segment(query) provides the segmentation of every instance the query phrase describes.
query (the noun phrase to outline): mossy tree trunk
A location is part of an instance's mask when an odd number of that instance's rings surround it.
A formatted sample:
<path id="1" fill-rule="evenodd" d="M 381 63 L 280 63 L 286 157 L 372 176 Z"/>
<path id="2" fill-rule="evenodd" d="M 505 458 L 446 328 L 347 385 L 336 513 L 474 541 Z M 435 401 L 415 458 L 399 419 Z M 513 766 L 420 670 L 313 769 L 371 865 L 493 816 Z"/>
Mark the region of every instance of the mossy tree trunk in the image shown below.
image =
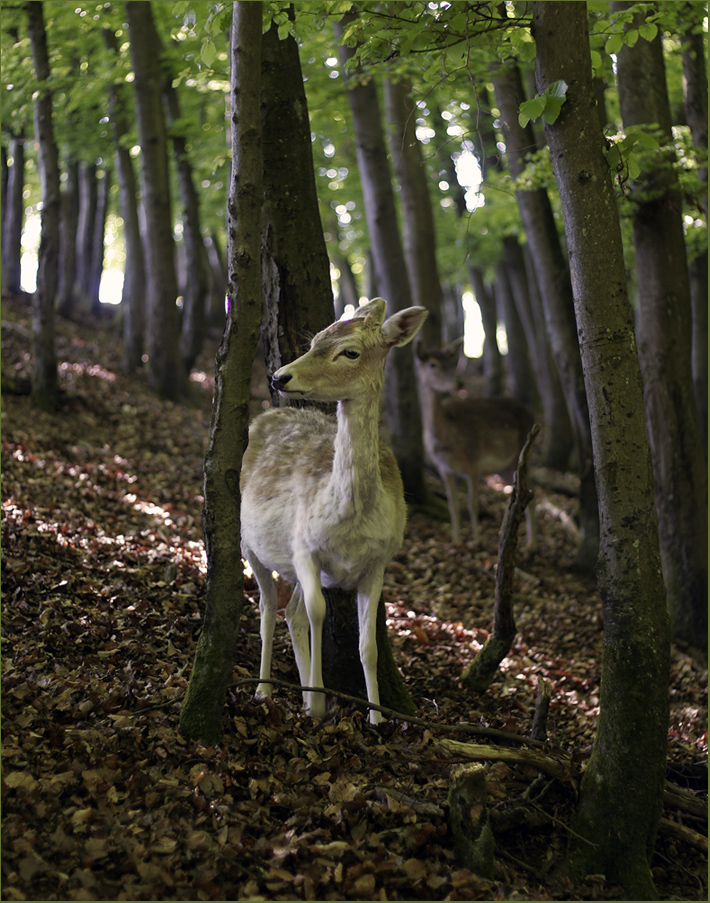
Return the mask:
<path id="1" fill-rule="evenodd" d="M 207 595 L 203 629 L 197 646 L 194 665 L 180 717 L 181 732 L 211 745 L 219 740 L 226 689 L 231 675 L 243 600 L 243 578 L 240 543 L 240 477 L 242 457 L 247 443 L 251 372 L 257 346 L 261 316 L 261 268 L 259 224 L 262 201 L 261 117 L 259 112 L 262 2 L 237 2 L 233 4 L 231 43 L 232 143 L 232 167 L 228 204 L 228 282 L 229 310 L 223 340 L 217 357 L 215 390 L 209 445 L 205 461 L 203 527 L 208 560 Z"/>
<path id="2" fill-rule="evenodd" d="M 610 881 L 621 882 L 631 900 L 657 899 L 649 866 L 662 807 L 668 722 L 669 628 L 659 549 L 651 460 L 644 418 L 641 380 L 626 280 L 618 212 L 593 93 L 586 4 L 536 1 L 533 5 L 533 31 L 537 46 L 536 71 L 538 92 L 543 92 L 553 81 L 564 80 L 568 85 L 565 102 L 556 123 L 544 126 L 560 194 L 574 290 L 575 310 L 594 445 L 594 463 L 600 510 L 600 545 L 598 581 L 603 604 L 604 632 L 599 720 L 592 753 L 583 779 L 576 817 L 572 864 L 576 874 L 604 873 Z"/>

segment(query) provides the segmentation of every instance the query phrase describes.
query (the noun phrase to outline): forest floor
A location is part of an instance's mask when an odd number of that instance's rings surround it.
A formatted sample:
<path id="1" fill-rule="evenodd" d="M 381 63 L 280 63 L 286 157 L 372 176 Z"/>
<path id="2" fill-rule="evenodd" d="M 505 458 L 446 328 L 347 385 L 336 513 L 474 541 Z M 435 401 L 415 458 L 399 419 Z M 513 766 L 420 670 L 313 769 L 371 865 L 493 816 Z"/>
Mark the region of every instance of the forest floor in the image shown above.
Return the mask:
<path id="1" fill-rule="evenodd" d="M 310 720 L 300 710 L 300 693 L 276 687 L 272 702 L 255 702 L 252 685 L 238 683 L 259 673 L 258 593 L 249 581 L 221 744 L 208 748 L 181 736 L 177 722 L 202 622 L 205 588 L 205 555 L 201 537 L 202 463 L 208 437 L 215 347 L 204 354 L 203 371 L 192 375 L 193 398 L 185 405 L 158 400 L 139 376 L 127 377 L 119 366 L 120 343 L 115 325 L 56 323 L 62 408 L 54 417 L 32 409 L 28 396 L 6 392 L 29 375 L 31 324 L 27 300 L 2 298 L 2 526 L 2 900 L 615 900 L 622 892 L 597 875 L 576 886 L 564 875 L 579 777 L 591 749 L 598 714 L 602 616 L 595 583 L 574 569 L 573 479 L 532 467 L 538 486 L 539 548 L 520 559 L 515 583 L 517 638 L 488 691 L 475 696 L 459 679 L 491 631 L 498 530 L 508 497 L 490 480 L 482 489 L 482 537 L 479 545 L 450 543 L 448 524 L 412 515 L 402 551 L 388 568 L 385 595 L 393 651 L 424 725 L 392 720 L 370 727 L 359 710 L 335 704 L 324 721 Z M 672 647 L 668 781 L 686 794 L 668 793 L 652 866 L 660 900 L 707 900 L 707 820 L 691 811 L 707 799 L 707 662 L 702 652 Z M 457 863 L 447 818 L 450 771 L 466 758 L 446 748 L 442 738 L 454 736 L 474 747 L 482 739 L 443 731 L 461 722 L 529 736 L 539 678 L 553 686 L 545 753 L 565 763 L 558 778 L 504 757 L 521 746 L 485 739 L 495 750 L 484 764 L 496 860 L 492 879 L 479 877 Z M 277 623 L 274 677 L 298 683 L 284 622 Z"/>

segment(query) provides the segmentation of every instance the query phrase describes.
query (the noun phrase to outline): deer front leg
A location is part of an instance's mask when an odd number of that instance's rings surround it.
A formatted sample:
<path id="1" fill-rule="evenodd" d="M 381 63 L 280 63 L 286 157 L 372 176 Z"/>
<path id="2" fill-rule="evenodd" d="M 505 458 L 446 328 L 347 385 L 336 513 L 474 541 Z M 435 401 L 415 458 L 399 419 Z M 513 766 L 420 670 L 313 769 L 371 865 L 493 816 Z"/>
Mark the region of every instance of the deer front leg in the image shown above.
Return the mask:
<path id="1" fill-rule="evenodd" d="M 460 512 L 458 500 L 456 481 L 456 476 L 452 473 L 448 471 L 441 471 L 440 474 L 445 486 L 450 516 L 452 535 L 452 540 L 455 544 L 460 542 Z"/>
<path id="2" fill-rule="evenodd" d="M 309 623 L 302 590 L 300 584 L 295 583 L 291 597 L 285 611 L 285 615 L 291 638 L 294 655 L 299 673 L 300 684 L 307 687 L 310 677 Z M 307 703 L 306 695 L 304 691 L 304 707 Z"/>
<path id="3" fill-rule="evenodd" d="M 294 556 L 294 564 L 298 580 L 301 586 L 310 629 L 310 672 L 307 686 L 323 688 L 322 667 L 322 630 L 325 617 L 326 607 L 320 584 L 320 570 L 310 555 L 305 553 L 299 556 Z M 307 713 L 313 717 L 324 718 L 326 711 L 326 698 L 324 693 L 310 691 L 304 694 Z"/>
<path id="4" fill-rule="evenodd" d="M 259 608 L 260 612 L 261 657 L 259 677 L 261 681 L 270 679 L 274 631 L 277 611 L 277 591 L 274 579 L 270 571 L 251 553 L 247 551 L 246 556 L 257 581 L 260 592 Z M 272 688 L 269 683 L 259 683 L 254 694 L 260 698 L 271 697 Z"/>
<path id="5" fill-rule="evenodd" d="M 377 612 L 383 588 L 384 568 L 371 575 L 369 580 L 359 585 L 357 597 L 358 607 L 359 639 L 359 653 L 364 674 L 369 702 L 379 705 L 380 703 L 377 669 L 378 654 L 376 638 L 376 632 Z M 371 709 L 368 718 L 373 725 L 381 721 L 381 712 Z"/>

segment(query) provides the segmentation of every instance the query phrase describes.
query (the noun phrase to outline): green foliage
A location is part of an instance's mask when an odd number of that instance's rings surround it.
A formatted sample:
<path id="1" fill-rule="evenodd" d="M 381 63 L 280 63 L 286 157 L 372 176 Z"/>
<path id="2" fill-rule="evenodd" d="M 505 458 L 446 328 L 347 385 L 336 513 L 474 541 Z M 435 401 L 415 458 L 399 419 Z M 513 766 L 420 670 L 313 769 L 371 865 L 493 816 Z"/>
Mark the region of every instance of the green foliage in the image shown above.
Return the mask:
<path id="1" fill-rule="evenodd" d="M 543 121 L 551 125 L 557 120 L 563 104 L 565 102 L 568 85 L 561 79 L 550 84 L 542 95 L 537 95 L 532 99 L 520 104 L 519 123 L 522 128 L 526 127 L 528 123 L 542 117 Z"/>

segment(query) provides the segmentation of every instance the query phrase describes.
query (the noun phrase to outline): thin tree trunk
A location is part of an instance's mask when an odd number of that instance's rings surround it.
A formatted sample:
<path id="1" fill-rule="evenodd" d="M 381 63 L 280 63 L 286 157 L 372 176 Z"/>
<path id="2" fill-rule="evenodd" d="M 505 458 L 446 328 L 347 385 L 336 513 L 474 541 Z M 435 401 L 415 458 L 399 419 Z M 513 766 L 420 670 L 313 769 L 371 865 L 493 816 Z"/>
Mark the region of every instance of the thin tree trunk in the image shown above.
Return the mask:
<path id="1" fill-rule="evenodd" d="M 209 327 L 222 328 L 224 324 L 225 314 L 225 300 L 227 293 L 227 282 L 226 269 L 220 244 L 216 233 L 213 229 L 205 242 L 211 279 L 207 318 Z"/>
<path id="2" fill-rule="evenodd" d="M 232 165 L 228 203 L 229 312 L 221 346 L 217 356 L 215 391 L 209 444 L 205 461 L 203 527 L 208 560 L 207 593 L 203 631 L 198 642 L 193 669 L 180 716 L 181 732 L 211 744 L 219 741 L 226 690 L 231 674 L 243 602 L 243 577 L 240 543 L 240 498 L 239 479 L 248 433 L 251 372 L 258 342 L 262 308 L 262 281 L 259 225 L 262 205 L 262 142 L 260 106 L 262 2 L 234 2 L 231 32 L 231 121 Z"/>
<path id="3" fill-rule="evenodd" d="M 402 228 L 405 259 L 414 303 L 428 309 L 429 315 L 421 330 L 422 339 L 427 347 L 440 346 L 442 341 L 442 293 L 436 257 L 436 238 L 433 213 L 428 181 L 421 146 L 416 135 L 417 110 L 411 94 L 411 86 L 408 82 L 386 79 L 384 84 L 385 114 L 389 129 L 389 141 L 395 176 L 400 186 L 400 207 L 402 214 Z"/>
<path id="4" fill-rule="evenodd" d="M 308 111 L 297 45 L 292 35 L 280 41 L 275 23 L 263 36 L 262 61 L 262 119 L 264 166 L 262 229 L 262 265 L 265 314 L 261 332 L 269 375 L 302 354 L 307 348 L 311 336 L 333 322 L 334 308 L 328 257 L 318 209 Z M 283 403 L 276 391 L 272 397 L 275 407 Z"/>
<path id="5" fill-rule="evenodd" d="M 88 298 L 92 314 L 96 316 L 100 313 L 101 307 L 100 296 L 100 286 L 104 265 L 105 243 L 105 232 L 110 200 L 111 170 L 106 167 L 103 177 L 97 181 L 97 205 L 94 225 L 93 246 L 89 275 L 88 290 Z"/>
<path id="6" fill-rule="evenodd" d="M 528 269 L 525 252 L 514 235 L 503 239 L 504 260 L 516 308 L 523 327 L 539 393 L 545 427 L 544 431 L 543 460 L 545 466 L 562 471 L 567 470 L 574 441 L 574 437 L 565 399 L 555 362 L 552 357 L 544 324 L 544 317 L 538 295 L 533 268 Z"/>
<path id="7" fill-rule="evenodd" d="M 594 458 L 600 505 L 600 554 L 598 580 L 604 608 L 604 643 L 602 663 L 601 708 L 592 755 L 584 775 L 576 819 L 573 864 L 577 874 L 604 873 L 610 881 L 621 881 L 631 900 L 657 899 L 649 866 L 662 807 L 668 723 L 669 634 L 654 504 L 653 476 L 643 414 L 642 389 L 626 282 L 619 217 L 593 95 L 586 3 L 533 2 L 533 14 L 538 92 L 562 77 L 569 84 L 565 103 L 556 124 L 544 126 L 561 198 L 574 290 L 575 308 L 594 443 Z"/>
<path id="8" fill-rule="evenodd" d="M 146 220 L 145 237 L 145 252 L 148 292 L 148 309 L 146 342 L 148 358 L 148 376 L 151 387 L 162 396 L 173 399 L 184 397 L 188 390 L 187 374 L 179 351 L 179 314 L 176 304 L 178 292 L 175 272 L 173 231 L 166 131 L 162 103 L 162 73 L 160 65 L 160 43 L 155 27 L 150 3 L 128 0 L 125 5 L 130 37 L 131 57 L 135 75 L 134 86 L 137 124 L 141 150 L 142 194 Z"/>
<path id="9" fill-rule="evenodd" d="M 77 234 L 79 203 L 79 162 L 68 156 L 66 163 L 66 180 L 62 194 L 61 212 L 60 263 L 57 309 L 62 316 L 70 318 L 72 314 L 74 303 L 74 290 L 76 278 L 77 243 Z"/>
<path id="10" fill-rule="evenodd" d="M 204 343 L 206 324 L 206 305 L 209 277 L 201 226 L 199 198 L 194 181 L 192 164 L 189 157 L 186 140 L 179 130 L 180 109 L 178 95 L 172 84 L 172 75 L 169 71 L 163 81 L 163 95 L 168 126 L 172 129 L 171 137 L 176 165 L 182 209 L 183 238 L 187 277 L 182 287 L 183 303 L 182 332 L 180 342 L 181 355 L 187 372 L 191 371 Z"/>
<path id="11" fill-rule="evenodd" d="M 90 290 L 93 255 L 95 247 L 95 231 L 98 201 L 97 166 L 92 163 L 81 163 L 79 169 L 79 207 L 76 238 L 76 260 L 74 292 L 76 302 L 80 310 L 85 313 L 91 310 Z"/>
<path id="12" fill-rule="evenodd" d="M 124 226 L 125 259 L 122 303 L 124 314 L 124 340 L 123 365 L 130 373 L 141 366 L 144 343 L 146 298 L 145 281 L 145 261 L 141 236 L 137 197 L 138 193 L 137 182 L 130 153 L 123 140 L 128 133 L 126 85 L 114 81 L 109 88 L 109 112 L 115 149 L 115 162 L 119 195 L 119 210 Z M 104 44 L 110 51 L 117 52 L 117 39 L 114 32 L 108 29 L 103 29 Z"/>
<path id="13" fill-rule="evenodd" d="M 661 130 L 665 147 L 653 169 L 643 172 L 631 192 L 635 202 L 634 239 L 639 290 L 638 345 L 644 384 L 644 398 L 654 471 L 662 559 L 673 635 L 704 649 L 707 642 L 707 556 L 708 540 L 707 477 L 692 375 L 692 318 L 686 251 L 683 231 L 681 190 L 674 172 L 670 108 L 666 88 L 661 33 L 652 41 L 640 40 L 632 47 L 623 45 L 617 58 L 620 105 L 625 128 L 648 123 Z M 614 2 L 611 9 L 626 10 L 633 4 Z"/>
<path id="14" fill-rule="evenodd" d="M 497 285 L 496 294 L 506 331 L 508 351 L 505 360 L 510 392 L 513 398 L 531 408 L 538 408 L 540 399 L 530 357 L 529 344 L 515 303 L 509 271 L 504 262 L 497 265 Z"/>
<path id="15" fill-rule="evenodd" d="M 482 270 L 478 267 L 470 267 L 469 272 L 476 300 L 479 306 L 484 334 L 483 355 L 483 366 L 486 388 L 485 392 L 487 397 L 495 397 L 501 395 L 503 391 L 503 369 L 502 360 L 497 340 L 497 331 L 498 321 L 495 295 L 492 286 L 485 284 Z"/>
<path id="16" fill-rule="evenodd" d="M 34 0 L 25 4 L 28 20 L 28 30 L 35 72 L 39 87 L 35 103 L 35 133 L 39 148 L 39 164 L 42 194 L 41 232 L 36 291 L 33 297 L 33 348 L 32 401 L 35 406 L 50 412 L 56 411 L 58 399 L 58 384 L 55 343 L 54 308 L 58 282 L 59 264 L 59 228 L 61 203 L 58 148 L 55 142 L 52 115 L 52 97 L 47 84 L 50 76 L 49 59 L 42 3 Z"/>
<path id="17" fill-rule="evenodd" d="M 347 91 L 356 136 L 357 154 L 367 222 L 378 292 L 387 300 L 390 314 L 413 305 L 403 248 L 398 227 L 395 203 L 377 92 L 374 82 L 347 79 Z M 389 356 L 386 367 L 384 409 L 389 441 L 400 468 L 407 498 L 410 503 L 428 504 L 429 496 L 424 479 L 424 457 L 421 415 L 417 393 L 413 359 L 410 352 Z M 338 49 L 343 73 L 347 61 L 354 53 L 354 49 L 339 45 Z M 338 23 L 333 23 L 338 38 L 353 14 L 348 14 Z"/>
<path id="18" fill-rule="evenodd" d="M 10 138 L 9 153 L 14 163 L 8 170 L 7 203 L 3 208 L 2 237 L 2 289 L 16 295 L 21 289 L 21 239 L 23 226 L 24 208 L 23 198 L 25 162 L 24 133 Z"/>
<path id="19" fill-rule="evenodd" d="M 529 191 L 517 190 L 516 195 L 534 266 L 551 346 L 574 427 L 580 467 L 580 545 L 577 551 L 577 562 L 582 569 L 593 570 L 597 558 L 599 538 L 599 521 L 592 455 L 592 442 L 579 347 L 577 343 L 574 302 L 568 268 L 559 239 L 549 198 L 545 188 Z M 532 129 L 520 127 L 518 120 L 519 105 L 524 98 L 519 69 L 515 64 L 496 70 L 494 77 L 495 95 L 500 110 L 510 169 L 513 176 L 520 175 L 525 165 L 525 155 L 536 147 Z"/>

